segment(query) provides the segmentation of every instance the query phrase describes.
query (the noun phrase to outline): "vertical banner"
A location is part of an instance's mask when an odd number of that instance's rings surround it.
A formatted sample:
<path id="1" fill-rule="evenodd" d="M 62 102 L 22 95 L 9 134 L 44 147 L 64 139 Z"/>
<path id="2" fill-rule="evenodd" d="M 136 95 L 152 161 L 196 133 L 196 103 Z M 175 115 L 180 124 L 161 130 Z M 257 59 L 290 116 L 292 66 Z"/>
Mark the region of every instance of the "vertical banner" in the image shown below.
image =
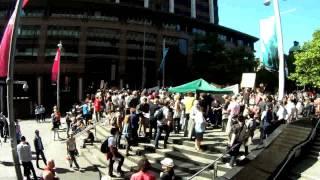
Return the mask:
<path id="1" fill-rule="evenodd" d="M 277 71 L 279 66 L 278 53 L 278 42 L 277 38 L 275 20 L 274 16 L 268 18 L 260 20 L 260 31 L 261 51 L 261 55 L 260 59 L 262 64 L 265 68 L 266 69 L 270 71 Z"/>

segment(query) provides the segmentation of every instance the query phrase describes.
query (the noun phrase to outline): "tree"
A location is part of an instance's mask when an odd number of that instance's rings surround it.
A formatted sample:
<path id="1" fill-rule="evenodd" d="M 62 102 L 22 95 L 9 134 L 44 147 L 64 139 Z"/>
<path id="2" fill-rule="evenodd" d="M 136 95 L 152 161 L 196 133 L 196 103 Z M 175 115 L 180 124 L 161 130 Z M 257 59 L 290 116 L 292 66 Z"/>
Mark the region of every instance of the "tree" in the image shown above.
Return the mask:
<path id="1" fill-rule="evenodd" d="M 194 44 L 193 52 L 192 73 L 196 79 L 200 77 L 220 84 L 233 83 L 240 82 L 241 78 L 241 74 L 244 72 L 252 72 L 257 65 L 257 63 L 254 59 L 254 53 L 242 46 L 228 47 L 225 46 L 225 42 L 223 42 L 218 39 L 216 34 L 208 34 L 207 36 L 203 36 L 199 35 L 195 37 Z"/>
<path id="2" fill-rule="evenodd" d="M 302 51 L 296 52 L 294 54 L 295 61 L 294 63 L 296 66 L 295 72 L 291 74 L 289 78 L 295 81 L 296 81 L 297 84 L 301 86 L 308 85 L 315 87 L 320 87 L 320 30 L 318 30 L 313 34 L 313 38 L 312 40 L 305 43 L 304 44 L 301 50 Z"/>

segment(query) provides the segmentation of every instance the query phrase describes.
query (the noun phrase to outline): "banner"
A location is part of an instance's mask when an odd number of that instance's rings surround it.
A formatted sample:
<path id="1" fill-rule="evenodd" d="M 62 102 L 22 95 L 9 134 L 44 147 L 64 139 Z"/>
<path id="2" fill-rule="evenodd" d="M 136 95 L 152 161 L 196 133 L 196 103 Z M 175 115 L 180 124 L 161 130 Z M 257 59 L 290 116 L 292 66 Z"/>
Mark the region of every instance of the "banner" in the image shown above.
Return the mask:
<path id="1" fill-rule="evenodd" d="M 261 55 L 260 59 L 263 66 L 266 69 L 270 71 L 277 71 L 279 66 L 278 53 L 278 43 L 276 31 L 276 28 L 275 19 L 273 15 L 272 17 L 265 19 L 260 20 L 260 31 L 261 51 Z"/>

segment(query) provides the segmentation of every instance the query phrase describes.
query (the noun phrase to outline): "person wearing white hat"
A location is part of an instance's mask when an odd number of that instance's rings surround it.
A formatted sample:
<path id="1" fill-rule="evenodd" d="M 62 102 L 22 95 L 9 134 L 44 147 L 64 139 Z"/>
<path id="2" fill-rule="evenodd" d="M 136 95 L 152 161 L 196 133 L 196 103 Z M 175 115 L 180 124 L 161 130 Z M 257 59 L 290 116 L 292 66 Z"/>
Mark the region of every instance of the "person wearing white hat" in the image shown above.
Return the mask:
<path id="1" fill-rule="evenodd" d="M 165 158 L 159 163 L 161 163 L 163 172 L 160 173 L 160 179 L 163 180 L 174 180 L 175 178 L 174 167 L 174 163 L 172 159 L 170 158 Z"/>

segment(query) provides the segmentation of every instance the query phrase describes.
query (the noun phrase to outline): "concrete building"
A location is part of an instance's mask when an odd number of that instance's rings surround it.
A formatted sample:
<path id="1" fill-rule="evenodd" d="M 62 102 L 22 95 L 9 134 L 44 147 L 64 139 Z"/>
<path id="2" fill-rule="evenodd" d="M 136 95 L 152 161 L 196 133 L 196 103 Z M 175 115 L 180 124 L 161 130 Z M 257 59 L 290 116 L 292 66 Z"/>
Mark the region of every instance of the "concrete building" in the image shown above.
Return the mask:
<path id="1" fill-rule="evenodd" d="M 26 96 L 30 97 L 33 104 L 54 105 L 54 100 L 55 86 L 51 86 L 50 77 L 52 63 L 56 52 L 57 44 L 61 39 L 63 46 L 63 51 L 61 61 L 61 85 L 62 89 L 61 98 L 65 100 L 62 106 L 83 98 L 84 94 L 100 86 L 101 80 L 121 87 L 140 88 L 142 81 L 142 63 L 144 59 L 146 70 L 146 76 L 145 87 L 156 86 L 161 79 L 158 72 L 162 57 L 162 49 L 164 38 L 166 46 L 180 54 L 181 68 L 187 68 L 192 60 L 193 37 L 197 34 L 206 34 L 210 32 L 216 33 L 219 39 L 229 46 L 245 46 L 250 51 L 254 51 L 253 46 L 257 38 L 235 30 L 228 28 L 219 25 L 218 8 L 217 0 L 79 0 L 31 0 L 26 8 L 22 17 L 17 46 L 15 72 L 15 79 L 29 81 L 29 90 Z M 2 33 L 14 6 L 14 2 L 10 0 L 2 0 L 0 4 L 0 28 Z"/>

